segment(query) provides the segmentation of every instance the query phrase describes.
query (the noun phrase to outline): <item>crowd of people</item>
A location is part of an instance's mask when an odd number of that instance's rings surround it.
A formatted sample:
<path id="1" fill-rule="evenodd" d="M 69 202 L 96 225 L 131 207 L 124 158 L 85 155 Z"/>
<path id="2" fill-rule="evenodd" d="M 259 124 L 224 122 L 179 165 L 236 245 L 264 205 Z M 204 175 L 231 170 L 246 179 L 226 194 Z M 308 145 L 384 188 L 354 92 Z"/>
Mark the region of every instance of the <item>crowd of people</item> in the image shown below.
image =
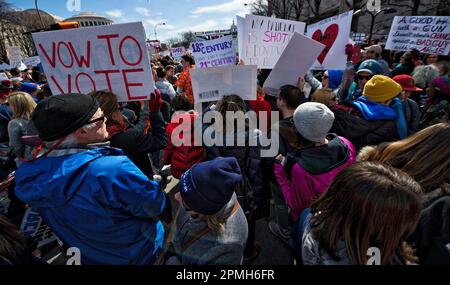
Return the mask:
<path id="1" fill-rule="evenodd" d="M 345 70 L 310 71 L 299 79 L 297 85 L 285 85 L 269 96 L 262 87 L 271 70 L 259 70 L 256 100 L 242 100 L 243 94 L 232 94 L 196 109 L 189 70 L 196 68 L 194 58 L 186 53 L 178 63 L 169 56 L 152 58 L 152 67 L 156 88 L 148 101 L 120 103 L 116 94 L 103 90 L 85 94 L 52 94 L 43 72 L 37 67 L 21 71 L 16 68 L 6 72 L 9 78 L 0 82 L 0 135 L 2 150 L 1 178 L 6 179 L 13 170 L 15 181 L 2 196 L 0 223 L 0 264 L 44 264 L 31 237 L 25 236 L 17 229 L 26 207 L 37 210 L 66 248 L 75 247 L 81 251 L 81 264 L 138 264 L 219 265 L 251 264 L 262 250 L 256 230 L 256 220 L 271 217 L 268 227 L 271 233 L 290 248 L 297 264 L 329 265 L 367 265 L 374 247 L 380 253 L 378 264 L 450 264 L 450 86 L 448 57 L 420 53 L 416 51 L 387 54 L 379 44 L 364 48 L 360 62 L 348 61 Z M 242 130 L 228 127 L 226 113 L 279 111 L 280 121 L 274 122 L 267 118 L 272 134 L 279 137 L 277 156 L 262 157 L 263 145 L 207 145 L 196 142 L 196 131 L 205 132 L 212 124 L 202 123 L 201 129 L 194 128 L 197 119 L 207 112 L 222 113 L 224 129 L 213 129 L 211 136 L 235 142 L 240 138 L 259 137 L 261 130 L 251 129 L 249 121 Z M 171 165 L 172 176 L 180 182 L 168 195 L 154 177 L 164 165 Z M 168 229 L 174 229 L 173 237 L 168 241 Z M 173 217 L 174 203 L 178 204 L 177 216 Z"/>

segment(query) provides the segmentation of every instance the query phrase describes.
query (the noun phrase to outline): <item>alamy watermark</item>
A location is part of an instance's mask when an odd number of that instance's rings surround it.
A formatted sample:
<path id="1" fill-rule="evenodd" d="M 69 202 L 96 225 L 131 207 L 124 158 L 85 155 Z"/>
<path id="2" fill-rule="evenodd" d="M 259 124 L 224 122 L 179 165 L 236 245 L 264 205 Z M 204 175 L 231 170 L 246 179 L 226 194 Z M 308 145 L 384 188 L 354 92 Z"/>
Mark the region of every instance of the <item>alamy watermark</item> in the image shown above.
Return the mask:
<path id="1" fill-rule="evenodd" d="M 219 111 L 212 110 L 198 116 L 193 122 L 187 113 L 179 113 L 172 117 L 172 123 L 177 124 L 171 135 L 172 144 L 176 147 L 185 146 L 227 147 L 260 147 L 261 151 L 261 157 L 275 157 L 279 151 L 279 136 L 277 133 L 279 122 L 279 111 L 274 111 L 270 112 L 270 127 L 268 123 L 269 112 L 263 111 L 257 113 L 253 111 L 249 111 L 245 113 L 241 111 L 227 111 L 224 116 Z"/>
<path id="2" fill-rule="evenodd" d="M 366 6 L 368 11 L 371 12 L 377 12 L 381 10 L 381 0 L 368 0 Z"/>
<path id="3" fill-rule="evenodd" d="M 80 12 L 81 10 L 81 0 L 67 0 L 66 5 L 66 7 L 69 12 Z"/>
<path id="4" fill-rule="evenodd" d="M 367 256 L 369 257 L 367 261 L 366 265 L 381 265 L 381 252 L 379 248 L 377 247 L 369 247 L 367 251 Z"/>
<path id="5" fill-rule="evenodd" d="M 66 265 L 81 265 L 81 252 L 79 248 L 75 247 L 69 247 L 66 253 L 67 258 Z"/>

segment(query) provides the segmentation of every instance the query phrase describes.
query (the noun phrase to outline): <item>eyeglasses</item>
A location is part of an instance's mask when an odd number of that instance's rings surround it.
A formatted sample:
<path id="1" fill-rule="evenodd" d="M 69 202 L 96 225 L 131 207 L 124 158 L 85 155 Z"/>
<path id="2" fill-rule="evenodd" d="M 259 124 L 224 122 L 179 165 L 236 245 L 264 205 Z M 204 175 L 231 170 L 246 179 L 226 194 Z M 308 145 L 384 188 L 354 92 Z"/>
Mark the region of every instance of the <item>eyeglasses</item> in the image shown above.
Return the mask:
<path id="1" fill-rule="evenodd" d="M 370 80 L 373 76 L 372 75 L 368 76 L 366 76 L 358 75 L 358 80 L 364 80 L 362 79 Z"/>
<path id="2" fill-rule="evenodd" d="M 86 125 L 96 123 L 101 121 L 105 122 L 106 120 L 106 116 L 104 115 L 100 117 L 87 122 Z"/>

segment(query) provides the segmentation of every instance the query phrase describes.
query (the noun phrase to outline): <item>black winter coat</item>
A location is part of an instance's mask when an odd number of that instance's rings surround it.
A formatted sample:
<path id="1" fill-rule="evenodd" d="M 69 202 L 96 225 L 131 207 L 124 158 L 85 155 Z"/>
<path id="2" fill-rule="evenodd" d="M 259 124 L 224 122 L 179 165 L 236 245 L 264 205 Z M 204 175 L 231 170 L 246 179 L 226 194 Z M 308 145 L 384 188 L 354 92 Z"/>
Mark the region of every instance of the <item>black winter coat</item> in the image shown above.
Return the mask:
<path id="1" fill-rule="evenodd" d="M 351 141 L 354 146 L 356 151 L 367 145 L 377 145 L 382 142 L 394 141 L 399 139 L 397 128 L 394 120 L 381 120 L 369 121 L 365 120 L 357 108 L 349 104 L 342 105 L 337 105 L 332 108 L 335 118 L 333 125 L 329 133 L 335 133 L 346 138 Z"/>
<path id="2" fill-rule="evenodd" d="M 130 129 L 124 132 L 116 134 L 110 139 L 110 145 L 113 147 L 119 148 L 123 150 L 125 155 L 127 155 L 134 164 L 147 176 L 152 177 L 153 171 L 151 163 L 148 154 L 163 149 L 167 146 L 167 135 L 165 129 L 165 125 L 161 113 L 151 112 L 150 115 L 151 129 L 151 133 L 144 135 L 141 131 L 134 129 Z"/>
<path id="3" fill-rule="evenodd" d="M 450 265 L 450 194 L 446 194 L 436 199 L 428 206 L 422 210 L 421 217 L 415 234 L 416 238 L 417 254 L 419 258 L 419 264 L 424 265 Z"/>
<path id="4" fill-rule="evenodd" d="M 258 142 L 258 146 L 205 146 L 205 160 L 211 160 L 217 157 L 235 157 L 240 165 L 241 171 L 245 173 L 252 187 L 255 200 L 257 206 L 262 208 L 267 200 L 267 194 L 264 187 L 262 171 L 261 148 Z M 238 136 L 245 136 L 246 145 L 248 145 L 249 132 L 247 130 L 245 134 L 239 134 L 235 133 L 234 136 L 235 142 Z M 248 154 L 248 160 L 245 159 L 247 152 Z M 226 141 L 224 137 L 224 145 Z"/>

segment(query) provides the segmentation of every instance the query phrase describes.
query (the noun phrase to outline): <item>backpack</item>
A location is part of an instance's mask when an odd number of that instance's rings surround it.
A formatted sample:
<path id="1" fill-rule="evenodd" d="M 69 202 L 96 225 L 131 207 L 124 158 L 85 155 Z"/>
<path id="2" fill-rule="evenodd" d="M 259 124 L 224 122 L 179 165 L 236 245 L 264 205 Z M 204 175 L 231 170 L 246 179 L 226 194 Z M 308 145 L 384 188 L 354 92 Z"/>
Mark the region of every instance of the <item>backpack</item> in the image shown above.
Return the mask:
<path id="1" fill-rule="evenodd" d="M 248 167 L 249 155 L 250 147 L 245 147 L 244 163 L 241 167 L 241 173 L 242 179 L 240 183 L 236 186 L 235 191 L 238 201 L 245 214 L 248 220 L 254 214 L 257 207 L 255 201 L 253 188 L 248 177 L 247 171 Z M 218 148 L 222 157 L 223 155 L 223 147 Z"/>

